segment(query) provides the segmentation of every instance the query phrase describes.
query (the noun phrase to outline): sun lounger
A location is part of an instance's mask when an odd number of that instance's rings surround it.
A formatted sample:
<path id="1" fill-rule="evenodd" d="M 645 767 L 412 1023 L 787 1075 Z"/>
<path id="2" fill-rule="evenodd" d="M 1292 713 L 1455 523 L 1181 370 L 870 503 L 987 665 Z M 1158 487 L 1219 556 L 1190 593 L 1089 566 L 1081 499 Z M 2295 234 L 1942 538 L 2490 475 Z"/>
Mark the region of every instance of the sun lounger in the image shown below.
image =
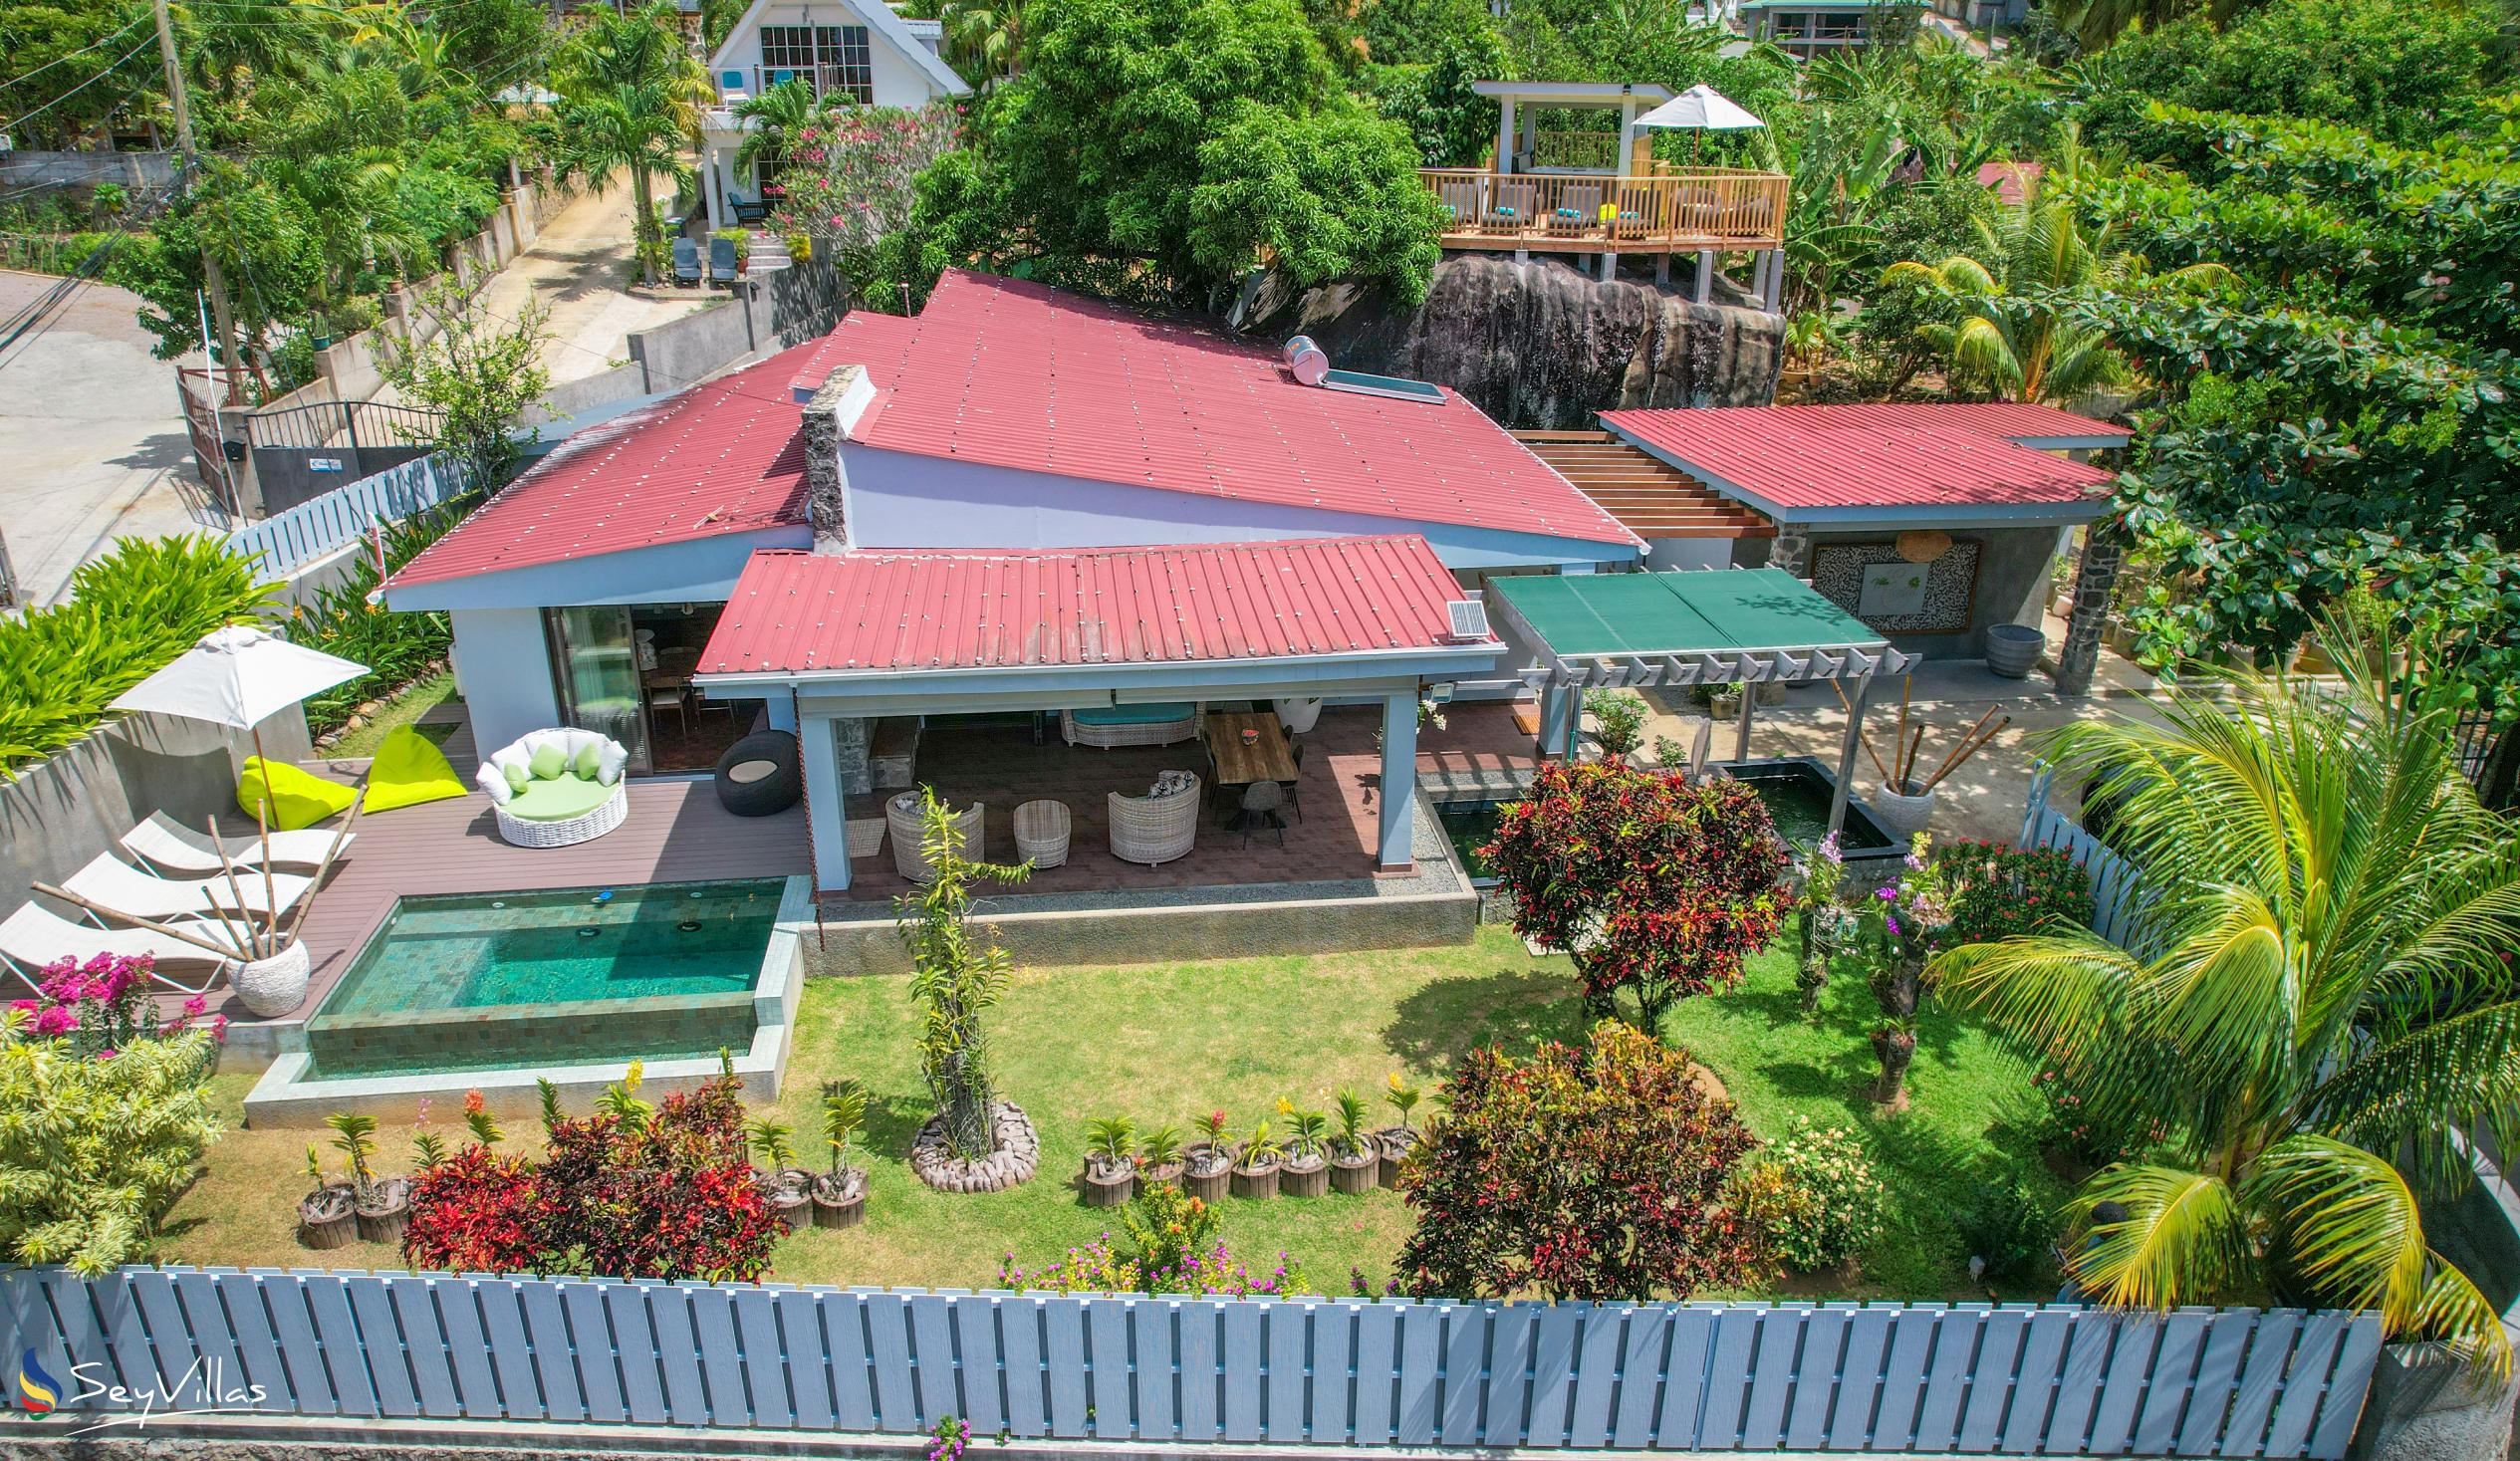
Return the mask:
<path id="1" fill-rule="evenodd" d="M 696 287 L 702 283 L 702 266 L 697 244 L 689 238 L 676 238 L 672 244 L 672 263 L 673 281 L 677 286 Z"/>
<path id="2" fill-rule="evenodd" d="M 30 901 L 0 923 L 0 962 L 6 962 L 32 985 L 39 970 L 66 958 L 83 962 L 103 952 L 129 957 L 150 955 L 158 981 L 187 993 L 201 993 L 228 971 L 233 962 L 184 941 L 151 931 L 136 929 L 99 929 L 70 921 Z M 208 970 L 210 977 L 190 987 L 165 975 L 175 969 Z"/>
<path id="3" fill-rule="evenodd" d="M 158 921 L 189 916 L 207 918 L 219 909 L 231 913 L 242 911 L 266 917 L 290 909 L 314 883 L 312 878 L 285 873 L 239 872 L 232 887 L 224 874 L 192 881 L 162 878 L 125 864 L 111 853 L 102 853 L 61 884 L 66 890 L 114 912 Z"/>
<path id="4" fill-rule="evenodd" d="M 121 838 L 123 848 L 164 873 L 191 876 L 209 876 L 223 873 L 220 850 L 242 871 L 263 867 L 320 867 L 338 836 L 330 828 L 272 832 L 269 837 L 269 864 L 264 863 L 264 838 L 256 833 L 214 839 L 158 812 Z M 345 853 L 358 834 L 338 838 Z"/>

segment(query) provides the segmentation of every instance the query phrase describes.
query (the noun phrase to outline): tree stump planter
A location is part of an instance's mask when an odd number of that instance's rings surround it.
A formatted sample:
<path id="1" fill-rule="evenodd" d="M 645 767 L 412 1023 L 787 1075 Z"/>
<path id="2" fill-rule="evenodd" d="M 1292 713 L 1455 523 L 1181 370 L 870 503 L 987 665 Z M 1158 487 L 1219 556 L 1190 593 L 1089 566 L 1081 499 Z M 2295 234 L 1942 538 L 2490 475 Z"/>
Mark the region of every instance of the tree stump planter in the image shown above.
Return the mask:
<path id="1" fill-rule="evenodd" d="M 1137 1173 L 1134 1163 L 1124 1162 L 1115 1166 L 1108 1166 L 1098 1158 L 1088 1158 L 1080 1181 L 1087 1206 L 1097 1208 L 1111 1208 L 1125 1205 L 1134 1195 Z"/>
<path id="2" fill-rule="evenodd" d="M 1373 1135 L 1378 1161 L 1378 1181 L 1383 1188 L 1397 1187 L 1401 1164 L 1416 1144 L 1419 1132 L 1409 1127 L 1389 1127 L 1378 1130 Z"/>
<path id="3" fill-rule="evenodd" d="M 1144 1167 L 1139 1174 L 1139 1189 L 1141 1193 L 1154 1187 L 1169 1184 L 1177 1186 L 1182 1184 L 1186 1162 L 1177 1159 Z"/>
<path id="4" fill-rule="evenodd" d="M 836 1174 L 829 1172 L 816 1174 L 811 1184 L 811 1223 L 814 1227 L 837 1229 L 851 1228 L 863 1224 L 868 1190 L 866 1170 L 849 1166 Z"/>
<path id="5" fill-rule="evenodd" d="M 324 1186 L 306 1197 L 299 1204 L 299 1240 L 307 1248 L 325 1250 L 347 1246 L 357 1235 L 353 1189 L 345 1184 Z"/>
<path id="6" fill-rule="evenodd" d="M 1281 1165 L 1279 1183 L 1281 1195 L 1304 1198 L 1322 1197 L 1328 1193 L 1330 1178 L 1330 1166 L 1327 1158 L 1318 1152 L 1307 1156 L 1290 1157 Z"/>
<path id="7" fill-rule="evenodd" d="M 357 1237 L 366 1242 L 400 1244 L 409 1216 L 409 1181 L 401 1176 L 372 1180 L 367 1202 L 354 1202 L 354 1220 Z"/>
<path id="8" fill-rule="evenodd" d="M 811 1195 L 815 1175 L 805 1169 L 788 1167 L 769 1173 L 756 1173 L 756 1181 L 771 1215 L 790 1232 L 812 1225 Z"/>
<path id="9" fill-rule="evenodd" d="M 1267 1157 L 1257 1163 L 1237 1161 L 1231 1172 L 1231 1186 L 1234 1196 L 1262 1200 L 1275 1199 L 1279 1193 L 1282 1164 L 1277 1157 Z"/>
<path id="10" fill-rule="evenodd" d="M 1363 1150 L 1334 1157 L 1330 1165 L 1329 1176 L 1332 1187 L 1343 1194 L 1360 1195 L 1376 1189 L 1380 1182 L 1381 1156 L 1370 1143 Z"/>
<path id="11" fill-rule="evenodd" d="M 1211 1205 L 1223 1200 L 1228 1194 L 1232 1162 L 1229 1153 L 1200 1146 L 1193 1149 L 1182 1173 L 1180 1184 L 1185 1195 Z"/>
<path id="12" fill-rule="evenodd" d="M 999 1101 L 994 1109 L 994 1150 L 978 1158 L 956 1158 L 947 1146 L 942 1115 L 931 1116 L 915 1135 L 909 1161 L 913 1172 L 926 1185 L 942 1191 L 965 1193 L 1004 1191 L 1030 1180 L 1037 1174 L 1040 1150 L 1037 1132 L 1028 1116 L 1013 1102 Z"/>

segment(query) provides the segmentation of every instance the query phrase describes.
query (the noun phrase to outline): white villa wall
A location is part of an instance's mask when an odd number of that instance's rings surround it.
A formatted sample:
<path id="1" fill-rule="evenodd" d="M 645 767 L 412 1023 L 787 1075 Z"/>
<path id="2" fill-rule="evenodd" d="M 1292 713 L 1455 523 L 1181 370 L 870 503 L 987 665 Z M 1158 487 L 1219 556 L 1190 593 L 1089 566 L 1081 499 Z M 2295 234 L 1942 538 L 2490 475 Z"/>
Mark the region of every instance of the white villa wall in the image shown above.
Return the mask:
<path id="1" fill-rule="evenodd" d="M 1425 537 L 1446 566 L 1456 570 L 1624 565 L 1639 557 L 1634 544 L 1596 543 L 1111 484 L 920 456 L 844 443 L 841 449 L 851 546 L 861 550 L 915 547 L 1037 549 L 1235 542 L 1415 532 Z"/>
<path id="2" fill-rule="evenodd" d="M 452 663 L 465 703 L 478 750 L 485 756 L 530 731 L 559 724 L 559 711 L 539 609 L 458 609 L 449 614 L 453 635 Z"/>

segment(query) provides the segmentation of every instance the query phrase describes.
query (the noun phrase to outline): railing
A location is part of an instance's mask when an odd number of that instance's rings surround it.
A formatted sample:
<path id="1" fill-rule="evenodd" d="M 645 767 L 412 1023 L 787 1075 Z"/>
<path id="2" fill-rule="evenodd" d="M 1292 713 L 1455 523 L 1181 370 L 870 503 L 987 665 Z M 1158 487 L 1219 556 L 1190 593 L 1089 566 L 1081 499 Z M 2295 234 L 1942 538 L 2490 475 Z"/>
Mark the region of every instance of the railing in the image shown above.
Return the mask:
<path id="1" fill-rule="evenodd" d="M 1782 174 L 1734 169 L 1690 169 L 1649 176 L 1604 176 L 1494 173 L 1475 169 L 1422 169 L 1420 176 L 1448 210 L 1441 230 L 1446 248 L 1555 249 L 1588 252 L 1773 249 L 1780 247 L 1790 180 Z"/>
<path id="2" fill-rule="evenodd" d="M 265 581 L 283 580 L 300 567 L 357 541 L 376 523 L 396 520 L 460 496 L 465 491 L 463 474 L 433 455 L 414 460 L 318 496 L 233 534 L 226 544 L 229 554 L 253 561 Z"/>
<path id="3" fill-rule="evenodd" d="M 2076 1306 L 1367 1302 L 913 1292 L 435 1275 L 126 1268 L 88 1282 L 59 1269 L 0 1270 L 0 1351 L 55 1384 L 63 1411 L 133 1410 L 148 1402 L 150 1432 L 182 1429 L 206 1370 L 224 1405 L 261 1414 L 921 1434 L 953 1416 L 980 1436 L 1153 1443 L 1751 1450 L 2340 1458 L 2347 1453 L 2383 1341 L 2377 1314 L 2185 1308 L 2157 1317 Z"/>
<path id="4" fill-rule="evenodd" d="M 1618 166 L 1619 133 L 1615 131 L 1586 130 L 1544 130 L 1536 133 L 1530 157 L 1532 166 L 1592 169 L 1609 172 Z"/>

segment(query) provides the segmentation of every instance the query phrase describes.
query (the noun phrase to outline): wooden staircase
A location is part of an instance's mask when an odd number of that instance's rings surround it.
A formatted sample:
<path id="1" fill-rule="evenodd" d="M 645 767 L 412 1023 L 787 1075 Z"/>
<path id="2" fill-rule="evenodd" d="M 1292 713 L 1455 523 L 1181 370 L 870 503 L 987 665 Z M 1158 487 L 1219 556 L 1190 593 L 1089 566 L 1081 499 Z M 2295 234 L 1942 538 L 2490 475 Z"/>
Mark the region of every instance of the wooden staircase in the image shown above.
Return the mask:
<path id="1" fill-rule="evenodd" d="M 1677 468 L 1607 431 L 1514 431 L 1513 435 L 1597 504 L 1641 538 L 1758 538 L 1775 536 L 1775 525 L 1763 515 L 1719 493 Z"/>

